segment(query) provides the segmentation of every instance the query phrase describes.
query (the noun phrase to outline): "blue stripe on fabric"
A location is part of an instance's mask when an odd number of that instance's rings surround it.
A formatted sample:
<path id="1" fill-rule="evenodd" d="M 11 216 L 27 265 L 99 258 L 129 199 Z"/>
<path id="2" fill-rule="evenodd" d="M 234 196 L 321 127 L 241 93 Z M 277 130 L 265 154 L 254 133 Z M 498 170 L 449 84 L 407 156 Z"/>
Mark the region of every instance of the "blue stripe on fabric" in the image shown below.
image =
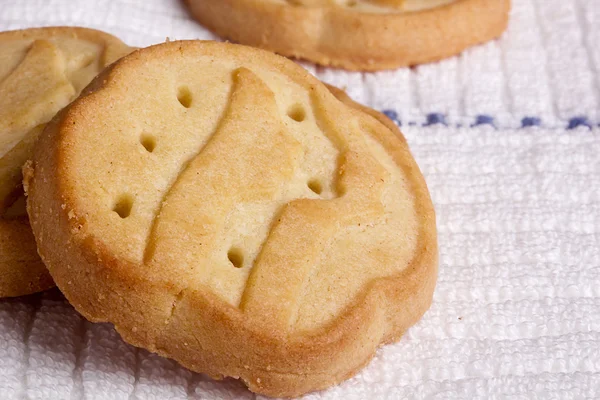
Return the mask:
<path id="1" fill-rule="evenodd" d="M 442 113 L 431 113 L 426 115 L 424 122 L 408 121 L 403 123 L 409 126 L 427 126 L 442 125 L 446 126 L 463 127 L 464 123 L 450 124 L 447 121 L 447 116 Z M 570 130 L 582 127 L 591 129 L 593 125 L 587 116 L 579 116 L 570 118 L 565 128 Z M 474 121 L 469 125 L 465 125 L 473 127 L 488 125 L 497 129 L 495 117 L 485 114 L 474 116 Z M 521 128 L 542 127 L 543 123 L 541 117 L 531 116 L 527 116 L 521 119 Z M 399 115 L 398 111 L 391 109 L 385 109 L 382 112 L 399 126 L 403 125 Z"/>
<path id="2" fill-rule="evenodd" d="M 587 117 L 582 116 L 578 117 L 570 118 L 567 129 L 572 130 L 570 129 L 575 129 L 582 126 L 591 129 L 591 124 L 588 119 Z"/>
<path id="3" fill-rule="evenodd" d="M 494 121 L 494 117 L 487 115 L 478 115 L 473 125 L 471 126 L 490 125 L 495 127 Z"/>
<path id="4" fill-rule="evenodd" d="M 387 116 L 388 118 L 397 123 L 400 125 L 400 122 L 398 118 L 398 114 L 396 111 L 392 110 L 382 110 L 383 114 Z"/>
<path id="5" fill-rule="evenodd" d="M 427 115 L 427 121 L 424 126 L 428 126 L 438 124 L 447 125 L 446 119 L 444 114 L 439 113 L 433 113 Z"/>
<path id="6" fill-rule="evenodd" d="M 521 124 L 523 128 L 541 126 L 541 119 L 537 117 L 525 117 L 524 119 L 523 117 Z"/>

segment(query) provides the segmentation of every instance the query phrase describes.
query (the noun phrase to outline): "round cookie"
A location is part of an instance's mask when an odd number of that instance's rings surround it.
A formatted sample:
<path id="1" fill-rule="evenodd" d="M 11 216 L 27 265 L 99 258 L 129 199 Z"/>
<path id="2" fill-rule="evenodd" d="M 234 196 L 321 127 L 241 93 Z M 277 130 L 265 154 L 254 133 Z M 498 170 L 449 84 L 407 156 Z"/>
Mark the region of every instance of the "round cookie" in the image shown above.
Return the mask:
<path id="1" fill-rule="evenodd" d="M 0 297 L 10 297 L 28 294 L 51 288 L 54 283 L 37 254 L 34 238 L 29 228 L 23 198 L 21 167 L 31 155 L 34 143 L 48 121 L 62 108 L 74 99 L 81 91 L 105 66 L 132 50 L 118 39 L 106 33 L 90 29 L 67 27 L 52 27 L 0 32 Z"/>
<path id="2" fill-rule="evenodd" d="M 395 341 L 429 309 L 437 275 L 437 244 L 434 212 L 426 184 L 398 128 L 384 116 L 351 101 L 342 91 L 327 87 L 290 60 L 259 49 L 217 42 L 185 41 L 162 44 L 137 51 L 109 67 L 86 89 L 86 93 L 57 115 L 41 136 L 32 159 L 24 168 L 29 214 L 40 254 L 56 282 L 73 306 L 91 321 L 110 321 L 127 342 L 174 359 L 190 369 L 218 378 L 227 376 L 241 378 L 252 391 L 273 396 L 293 396 L 332 385 L 350 377 L 369 362 L 380 344 Z"/>
<path id="3" fill-rule="evenodd" d="M 434 61 L 457 54 L 469 47 L 498 37 L 506 29 L 511 0 L 186 0 L 194 17 L 209 29 L 227 39 L 273 51 L 286 56 L 304 59 L 323 65 L 355 70 L 371 71 L 395 68 Z"/>

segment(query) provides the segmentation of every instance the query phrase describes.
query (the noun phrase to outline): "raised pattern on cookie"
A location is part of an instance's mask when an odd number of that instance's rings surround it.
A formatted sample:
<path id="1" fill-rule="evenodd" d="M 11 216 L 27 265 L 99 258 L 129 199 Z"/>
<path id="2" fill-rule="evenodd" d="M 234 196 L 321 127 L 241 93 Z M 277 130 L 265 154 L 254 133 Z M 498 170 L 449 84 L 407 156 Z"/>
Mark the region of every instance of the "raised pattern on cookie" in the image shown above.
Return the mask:
<path id="1" fill-rule="evenodd" d="M 25 167 L 30 214 L 41 252 L 58 284 L 75 307 L 93 321 L 112 321 L 127 341 L 176 359 L 192 369 L 216 376 L 240 377 L 255 391 L 276 396 L 293 396 L 343 380 L 367 362 L 379 344 L 397 339 L 429 307 L 436 274 L 435 219 L 426 186 L 396 127 L 381 115 L 354 104 L 338 90 L 326 87 L 293 62 L 257 49 L 223 43 L 187 41 L 167 43 L 138 51 L 104 72 L 93 86 L 95 90 L 73 103 L 43 135 L 33 160 Z M 64 160 L 60 176 L 48 175 L 56 160 Z"/>
<path id="2" fill-rule="evenodd" d="M 21 185 L 22 179 L 21 168 L 32 152 L 33 147 L 48 121 L 63 107 L 70 103 L 89 82 L 107 65 L 132 50 L 118 39 L 105 33 L 88 29 L 72 27 L 50 27 L 0 32 L 0 297 L 18 296 L 37 292 L 54 286 L 51 277 L 37 254 L 35 242 L 26 217 L 24 195 Z"/>
<path id="3" fill-rule="evenodd" d="M 98 36 L 95 41 L 93 37 L 77 38 L 77 28 L 66 28 L 61 32 L 52 28 L 46 29 L 38 29 L 0 33 L 0 213 L 12 204 L 21 182 L 21 167 L 30 155 L 33 144 L 47 122 L 63 107 L 73 100 L 86 85 L 109 63 L 130 50 L 113 37 L 114 43 L 107 43 L 105 35 L 94 31 Z"/>
<path id="4" fill-rule="evenodd" d="M 416 221 L 406 213 L 412 206 L 400 172 L 361 128 L 356 117 L 349 114 L 345 123 L 334 120 L 321 101 L 280 74 L 229 67 L 222 62 L 203 67 L 204 78 L 194 78 L 191 67 L 163 78 L 155 92 L 165 94 L 154 104 L 146 104 L 133 114 L 135 98 L 103 117 L 107 126 L 116 126 L 116 121 L 129 115 L 130 125 L 120 128 L 108 137 L 89 132 L 89 141 L 75 144 L 73 156 L 82 171 L 91 169 L 99 174 L 80 178 L 87 213 L 86 220 L 90 230 L 102 229 L 102 239 L 122 257 L 143 265 L 148 274 L 162 276 L 165 265 L 169 265 L 169 279 L 180 279 L 193 289 L 208 287 L 227 302 L 258 318 L 271 321 L 279 328 L 289 329 L 293 323 L 308 329 L 325 323 L 331 318 L 319 310 L 340 311 L 371 278 L 393 273 L 396 265 L 402 268 L 414 248 L 416 237 L 408 233 L 414 230 Z M 394 245 L 383 243 L 376 247 L 387 260 L 397 259 L 397 264 L 381 266 L 375 259 L 366 259 L 361 266 L 347 265 L 364 277 L 348 284 L 348 298 L 329 305 L 306 292 L 311 274 L 326 264 L 322 257 L 333 239 L 358 227 L 359 231 L 349 235 L 348 241 L 363 242 L 367 236 L 375 237 L 393 225 L 404 242 L 399 252 Z M 137 144 L 138 132 L 151 132 L 160 145 L 151 153 Z M 243 268 L 232 268 L 227 255 L 231 247 L 243 251 Z M 181 86 L 195 99 L 189 108 L 181 107 Z M 128 208 L 119 207 L 123 194 L 127 192 Z M 322 182 L 317 194 L 312 183 L 315 178 Z M 393 193 L 394 201 L 383 202 L 385 193 Z M 153 122 L 136 116 L 147 115 L 155 115 Z M 98 145 L 93 156 L 84 149 Z M 169 88 L 175 82 L 191 82 L 187 84 Z M 301 305 L 303 298 L 310 298 L 312 303 Z M 315 312 L 301 311 L 304 306 Z M 296 116 L 301 108 L 303 119 Z"/>

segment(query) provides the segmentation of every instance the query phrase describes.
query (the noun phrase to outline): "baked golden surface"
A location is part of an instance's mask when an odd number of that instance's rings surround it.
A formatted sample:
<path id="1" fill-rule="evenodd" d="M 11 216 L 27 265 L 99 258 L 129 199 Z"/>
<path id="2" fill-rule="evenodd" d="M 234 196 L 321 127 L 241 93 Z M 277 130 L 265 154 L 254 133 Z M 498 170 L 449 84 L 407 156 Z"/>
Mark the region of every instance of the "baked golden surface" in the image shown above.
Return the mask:
<path id="1" fill-rule="evenodd" d="M 76 309 L 92 321 L 111 321 L 126 341 L 174 359 L 189 368 L 216 377 L 241 377 L 252 391 L 275 396 L 291 396 L 326 387 L 352 376 L 371 359 L 378 345 L 398 339 L 429 307 L 436 279 L 437 250 L 434 212 L 425 182 L 396 126 L 382 115 L 352 102 L 341 90 L 329 89 L 293 62 L 264 51 L 243 46 L 211 42 L 188 41 L 167 43 L 137 51 L 105 70 L 77 101 L 58 114 L 41 136 L 32 159 L 24 168 L 29 214 L 40 252 L 56 283 Z"/>
<path id="2" fill-rule="evenodd" d="M 304 59 L 323 65 L 355 70 L 371 71 L 401 67 L 434 61 L 457 54 L 468 47 L 494 39 L 506 29 L 510 7 L 510 0 L 186 0 L 191 12 L 197 20 L 212 31 L 229 40 L 270 50 L 286 56 Z"/>
<path id="3" fill-rule="evenodd" d="M 21 169 L 26 160 L 30 157 L 33 145 L 47 122 L 62 108 L 75 98 L 86 85 L 108 64 L 131 50 L 119 40 L 103 32 L 82 28 L 56 27 L 0 32 L 0 297 L 17 296 L 36 292 L 51 287 L 53 283 L 37 254 L 33 237 L 29 229 L 24 207 L 19 204 L 22 200 Z"/>

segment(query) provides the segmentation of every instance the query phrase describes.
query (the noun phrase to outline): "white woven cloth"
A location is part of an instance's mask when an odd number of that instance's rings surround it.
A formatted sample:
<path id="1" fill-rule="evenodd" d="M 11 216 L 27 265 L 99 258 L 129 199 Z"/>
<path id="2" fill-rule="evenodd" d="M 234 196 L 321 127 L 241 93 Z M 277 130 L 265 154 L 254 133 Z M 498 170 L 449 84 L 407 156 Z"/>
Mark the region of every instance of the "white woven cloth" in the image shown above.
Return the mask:
<path id="1" fill-rule="evenodd" d="M 356 99 L 388 113 L 400 123 L 429 184 L 438 215 L 441 270 L 433 307 L 399 343 L 381 348 L 372 363 L 360 374 L 335 388 L 306 396 L 310 399 L 533 399 L 600 399 L 600 45 L 600 0 L 515 0 L 510 30 L 501 40 L 469 50 L 461 56 L 437 64 L 372 74 L 351 73 L 307 66 L 322 79 L 345 88 Z M 55 290 L 45 294 L 0 302 L 0 399 L 218 399 L 255 397 L 236 381 L 215 382 L 202 375 L 189 372 L 174 363 L 123 343 L 110 325 L 86 323 Z M 45 25 L 81 25 L 113 32 L 132 45 L 148 45 L 169 38 L 213 38 L 189 18 L 180 0 L 0 0 L 0 30 Z"/>

